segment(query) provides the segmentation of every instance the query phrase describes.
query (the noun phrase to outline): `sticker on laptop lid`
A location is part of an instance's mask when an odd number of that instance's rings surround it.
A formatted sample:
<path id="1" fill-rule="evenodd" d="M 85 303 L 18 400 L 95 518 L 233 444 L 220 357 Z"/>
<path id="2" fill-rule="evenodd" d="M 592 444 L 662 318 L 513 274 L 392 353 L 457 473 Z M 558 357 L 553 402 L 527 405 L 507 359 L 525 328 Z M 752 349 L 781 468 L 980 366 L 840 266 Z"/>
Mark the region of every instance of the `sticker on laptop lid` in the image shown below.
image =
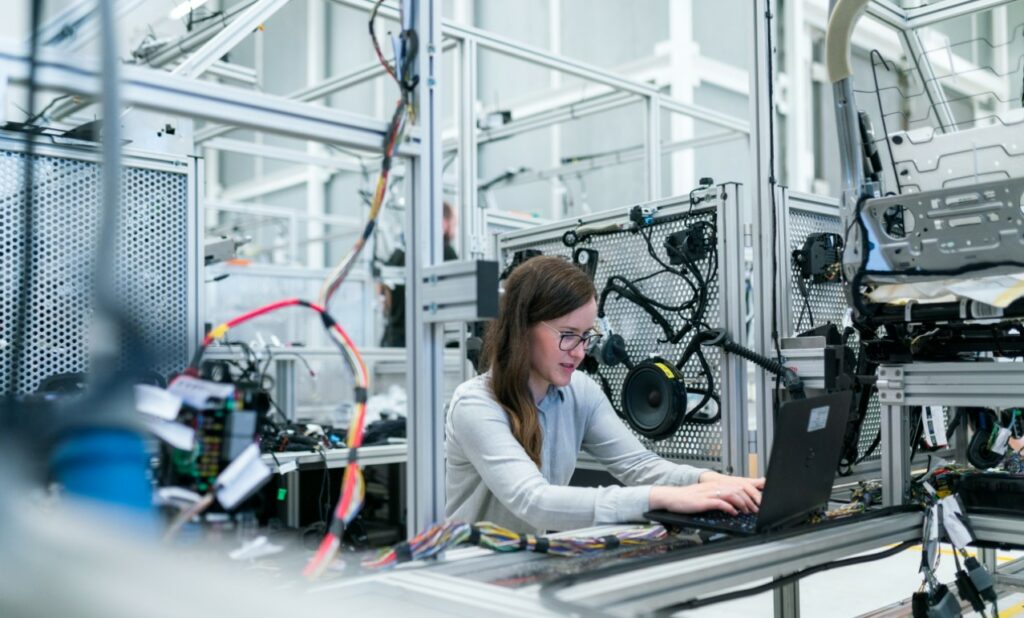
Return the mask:
<path id="1" fill-rule="evenodd" d="M 820 430 L 826 427 L 829 414 L 829 406 L 823 406 L 811 409 L 807 430 L 808 433 Z"/>

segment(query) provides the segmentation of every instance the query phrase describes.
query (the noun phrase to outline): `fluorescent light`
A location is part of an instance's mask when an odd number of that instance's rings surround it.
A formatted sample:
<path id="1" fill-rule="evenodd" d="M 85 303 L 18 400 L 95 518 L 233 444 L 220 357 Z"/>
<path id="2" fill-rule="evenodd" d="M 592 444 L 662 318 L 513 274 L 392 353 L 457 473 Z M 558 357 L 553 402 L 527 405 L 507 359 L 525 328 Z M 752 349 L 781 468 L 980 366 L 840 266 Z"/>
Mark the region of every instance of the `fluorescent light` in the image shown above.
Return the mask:
<path id="1" fill-rule="evenodd" d="M 174 20 L 178 20 L 184 17 L 192 10 L 204 5 L 209 0 L 186 0 L 172 9 L 169 15 L 170 18 Z"/>

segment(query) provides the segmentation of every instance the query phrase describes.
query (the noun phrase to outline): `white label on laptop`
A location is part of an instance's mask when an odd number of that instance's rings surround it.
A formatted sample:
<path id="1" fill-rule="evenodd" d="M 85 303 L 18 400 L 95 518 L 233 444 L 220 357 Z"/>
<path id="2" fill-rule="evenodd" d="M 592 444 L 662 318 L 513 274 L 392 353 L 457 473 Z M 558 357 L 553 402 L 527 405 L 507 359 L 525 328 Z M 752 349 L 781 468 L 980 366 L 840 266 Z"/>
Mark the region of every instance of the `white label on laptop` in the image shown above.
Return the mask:
<path id="1" fill-rule="evenodd" d="M 824 429 L 826 427 L 829 414 L 829 406 L 824 406 L 811 409 L 807 430 L 808 433 Z"/>

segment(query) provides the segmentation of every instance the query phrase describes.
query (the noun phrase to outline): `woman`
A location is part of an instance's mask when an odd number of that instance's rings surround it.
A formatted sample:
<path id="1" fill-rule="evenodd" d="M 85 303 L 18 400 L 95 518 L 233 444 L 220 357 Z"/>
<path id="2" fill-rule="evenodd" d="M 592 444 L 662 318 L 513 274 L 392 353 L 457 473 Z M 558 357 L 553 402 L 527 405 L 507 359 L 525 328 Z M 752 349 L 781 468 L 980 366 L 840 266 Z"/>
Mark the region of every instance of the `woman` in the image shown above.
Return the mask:
<path id="1" fill-rule="evenodd" d="M 764 480 L 732 477 L 699 468 L 673 464 L 648 451 L 619 419 L 601 389 L 588 376 L 576 371 L 593 336 L 597 310 L 594 284 L 578 267 L 561 258 L 542 255 L 520 265 L 507 280 L 499 317 L 489 328 L 484 347 L 485 373 L 457 387 L 446 420 L 447 488 L 447 517 L 457 521 L 490 521 L 520 532 L 572 529 L 617 522 L 641 521 L 646 510 L 663 509 L 686 513 L 718 509 L 732 514 L 757 511 Z M 628 487 L 567 487 L 581 449 L 591 455 Z"/>

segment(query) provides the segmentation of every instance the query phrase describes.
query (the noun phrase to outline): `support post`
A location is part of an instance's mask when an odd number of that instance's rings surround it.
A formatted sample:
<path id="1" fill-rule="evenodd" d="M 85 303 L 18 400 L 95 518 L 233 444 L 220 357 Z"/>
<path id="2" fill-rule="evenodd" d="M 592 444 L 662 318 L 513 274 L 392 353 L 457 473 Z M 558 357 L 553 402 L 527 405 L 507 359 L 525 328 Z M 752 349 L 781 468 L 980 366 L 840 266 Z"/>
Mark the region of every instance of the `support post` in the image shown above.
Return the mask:
<path id="1" fill-rule="evenodd" d="M 910 473 L 909 449 L 907 444 L 909 433 L 907 407 L 895 405 L 881 405 L 881 447 L 882 497 L 884 506 L 896 506 L 904 504 Z"/>
<path id="2" fill-rule="evenodd" d="M 403 28 L 414 28 L 417 34 L 419 49 L 414 70 L 420 79 L 416 94 L 417 119 L 422 139 L 421 155 L 411 162 L 409 173 L 412 195 L 407 210 L 407 325 L 407 390 L 409 397 L 408 432 L 410 444 L 407 472 L 409 497 L 407 527 L 410 536 L 444 517 L 443 402 L 443 324 L 426 321 L 427 308 L 419 301 L 424 292 L 423 275 L 427 269 L 442 262 L 442 211 L 440 94 L 441 66 L 441 0 L 404 0 L 403 5 Z"/>
<path id="3" fill-rule="evenodd" d="M 656 200 L 662 196 L 662 181 L 661 177 L 662 165 L 661 132 L 661 97 L 657 94 L 653 94 L 646 98 L 646 126 L 647 132 L 645 144 L 645 169 L 647 185 L 647 200 Z"/>
<path id="4" fill-rule="evenodd" d="M 753 239 L 755 256 L 765 256 L 778 251 L 775 240 L 782 236 L 775 221 L 773 173 L 771 166 L 773 141 L 771 137 L 773 106 L 771 99 L 770 84 L 773 76 L 769 74 L 769 60 L 766 52 L 768 43 L 772 0 L 755 0 L 752 17 L 754 37 L 751 46 L 750 94 L 749 98 L 751 125 L 749 147 L 750 157 L 753 167 L 751 171 L 752 185 L 750 208 L 753 214 L 757 232 Z M 774 425 L 774 412 L 773 407 L 774 383 L 768 376 L 760 375 L 758 381 L 761 387 L 757 394 L 762 403 L 757 408 L 759 412 L 756 429 L 756 445 L 759 470 L 767 470 Z M 763 308 L 762 319 L 757 321 L 762 352 L 767 356 L 775 356 L 773 340 L 771 313 L 773 309 L 771 289 L 776 283 L 771 259 L 758 259 L 755 266 L 761 271 L 754 281 L 764 283 L 753 290 Z"/>
<path id="5" fill-rule="evenodd" d="M 773 594 L 773 605 L 775 618 L 799 618 L 800 614 L 799 581 L 783 585 L 774 589 Z"/>

